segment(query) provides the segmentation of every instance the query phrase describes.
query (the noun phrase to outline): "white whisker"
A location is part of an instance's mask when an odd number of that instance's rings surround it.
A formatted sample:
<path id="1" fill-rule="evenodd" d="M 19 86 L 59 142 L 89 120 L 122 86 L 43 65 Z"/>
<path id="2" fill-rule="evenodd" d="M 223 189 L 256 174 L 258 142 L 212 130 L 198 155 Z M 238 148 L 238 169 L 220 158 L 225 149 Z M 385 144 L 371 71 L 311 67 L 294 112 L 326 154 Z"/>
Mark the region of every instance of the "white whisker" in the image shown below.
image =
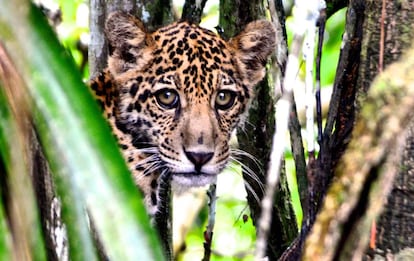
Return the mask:
<path id="1" fill-rule="evenodd" d="M 157 162 L 154 162 L 154 163 L 147 167 L 144 171 L 145 174 L 149 173 L 153 173 L 161 169 L 162 171 L 163 169 L 163 165 Z"/>
<path id="2" fill-rule="evenodd" d="M 138 181 L 145 177 L 144 173 L 142 173 L 138 176 L 134 176 L 134 178 L 137 182 Z"/>
<path id="3" fill-rule="evenodd" d="M 130 151 L 134 152 L 141 153 L 153 154 L 157 154 L 159 150 L 158 149 L 157 147 L 146 147 L 142 148 L 137 148 Z"/>
<path id="4" fill-rule="evenodd" d="M 248 182 L 244 181 L 244 184 L 247 190 L 250 191 L 254 198 L 255 198 L 256 202 L 256 203 L 260 204 L 261 202 L 261 201 L 258 195 L 257 194 Z"/>
<path id="5" fill-rule="evenodd" d="M 240 149 L 234 148 L 233 147 L 230 151 L 231 155 L 238 156 L 246 157 L 254 162 L 259 169 L 260 167 L 260 163 L 258 159 L 249 153 Z"/>
<path id="6" fill-rule="evenodd" d="M 141 174 L 137 177 L 134 178 L 138 181 L 143 178 L 147 176 L 149 173 L 153 173 L 159 171 L 160 169 L 163 170 L 164 165 L 160 159 L 158 153 L 158 148 L 156 147 L 149 147 L 145 148 L 135 149 L 134 152 L 139 152 L 137 153 L 143 154 L 144 153 L 149 155 L 141 160 L 133 167 L 136 168 L 139 166 L 143 166 L 143 170 Z"/>
<path id="7" fill-rule="evenodd" d="M 244 173 L 254 180 L 258 185 L 262 192 L 264 192 L 264 186 L 259 177 L 254 171 L 240 160 L 232 156 L 230 156 L 231 161 L 232 160 L 241 166 Z"/>
<path id="8" fill-rule="evenodd" d="M 158 155 L 154 154 L 152 155 L 151 155 L 143 159 L 138 162 L 139 165 L 143 165 L 145 164 L 157 162 L 159 158 Z"/>

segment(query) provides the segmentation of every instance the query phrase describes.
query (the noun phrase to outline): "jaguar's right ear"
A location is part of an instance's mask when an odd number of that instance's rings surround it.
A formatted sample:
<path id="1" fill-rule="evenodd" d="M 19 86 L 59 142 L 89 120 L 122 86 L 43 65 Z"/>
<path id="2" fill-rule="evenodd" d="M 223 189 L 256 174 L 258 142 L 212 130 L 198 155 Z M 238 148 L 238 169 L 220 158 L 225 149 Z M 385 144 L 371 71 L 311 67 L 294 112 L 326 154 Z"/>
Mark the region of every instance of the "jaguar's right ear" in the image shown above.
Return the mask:
<path id="1" fill-rule="evenodd" d="M 109 51 L 108 66 L 110 71 L 114 76 L 132 69 L 138 69 L 138 70 L 147 64 L 151 58 L 152 51 L 149 49 L 151 39 L 148 35 L 143 23 L 138 19 L 131 15 L 121 12 L 115 12 L 110 14 L 106 22 L 105 31 L 108 42 Z"/>

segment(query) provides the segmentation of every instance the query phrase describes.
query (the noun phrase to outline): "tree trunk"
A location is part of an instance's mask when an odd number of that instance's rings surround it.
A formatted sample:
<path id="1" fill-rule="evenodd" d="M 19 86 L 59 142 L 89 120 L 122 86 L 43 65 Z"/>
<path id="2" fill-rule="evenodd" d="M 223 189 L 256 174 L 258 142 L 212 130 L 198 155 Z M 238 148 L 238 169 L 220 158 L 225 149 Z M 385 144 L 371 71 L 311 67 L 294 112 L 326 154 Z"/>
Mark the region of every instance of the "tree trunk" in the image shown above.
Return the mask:
<path id="1" fill-rule="evenodd" d="M 266 77 L 262 82 L 257 85 L 255 91 L 255 96 L 250 107 L 248 117 L 244 126 L 238 129 L 237 136 L 240 148 L 256 158 L 257 162 L 245 157 L 242 161 L 245 166 L 252 171 L 243 171 L 243 178 L 247 183 L 246 190 L 248 195 L 247 197 L 253 222 L 256 226 L 261 213 L 261 200 L 263 197 L 263 184 L 265 184 L 267 167 L 270 155 L 275 123 L 274 114 L 274 90 Z M 270 260 L 275 260 L 280 256 L 297 234 L 296 220 L 291 203 L 290 194 L 287 184 L 286 176 L 282 174 L 272 213 L 272 223 L 269 235 L 267 255 Z M 249 22 L 265 18 L 265 9 L 263 1 L 252 1 L 246 2 L 235 0 L 222 0 L 220 3 L 220 16 L 219 23 L 224 32 L 223 37 L 227 39 L 238 34 Z M 277 8 L 279 23 L 284 25 L 284 16 L 281 1 L 275 1 Z M 287 38 L 277 40 L 285 42 Z M 257 175 L 257 180 L 250 172 Z M 285 32 L 280 35 L 286 35 Z M 284 26 L 281 30 L 285 30 Z"/>
<path id="2" fill-rule="evenodd" d="M 207 0 L 198 1 L 192 0 L 186 0 L 183 7 L 183 10 L 181 19 L 187 21 L 191 23 L 199 24 L 200 23 L 203 12 L 203 10 L 207 1 Z"/>
<path id="3" fill-rule="evenodd" d="M 360 73 L 361 96 L 363 99 L 365 91 L 369 87 L 369 83 L 377 73 L 393 62 L 398 60 L 402 55 L 412 44 L 412 39 L 414 36 L 414 30 L 412 26 L 414 22 L 414 1 L 383 1 L 380 5 L 377 1 L 371 0 L 366 3 L 367 20 L 364 28 L 368 33 L 363 43 L 362 69 Z M 414 122 L 413 120 L 408 131 L 408 135 L 400 164 L 398 175 L 397 175 L 383 212 L 377 223 L 375 237 L 371 241 L 369 252 L 370 257 L 394 258 L 403 257 L 406 253 L 410 253 L 414 247 L 414 216 L 409 214 L 414 207 L 414 174 L 413 176 L 414 165 L 413 161 L 414 157 L 413 143 L 414 139 Z M 414 256 L 411 252 L 411 258 Z"/>

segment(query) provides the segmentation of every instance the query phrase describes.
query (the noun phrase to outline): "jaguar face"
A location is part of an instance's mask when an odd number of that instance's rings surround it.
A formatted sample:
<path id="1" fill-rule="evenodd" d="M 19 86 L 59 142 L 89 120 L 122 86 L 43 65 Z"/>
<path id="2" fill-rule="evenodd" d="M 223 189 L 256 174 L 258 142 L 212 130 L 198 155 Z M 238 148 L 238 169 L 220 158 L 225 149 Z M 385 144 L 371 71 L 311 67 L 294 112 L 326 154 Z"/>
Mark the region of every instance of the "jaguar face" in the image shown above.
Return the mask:
<path id="1" fill-rule="evenodd" d="M 210 31 L 186 22 L 175 23 L 151 33 L 146 31 L 142 23 L 132 16 L 121 13 L 114 13 L 108 19 L 106 29 L 110 53 L 108 64 L 111 85 L 115 85 L 116 95 L 109 117 L 124 153 L 139 186 L 144 187 L 140 181 L 141 177 L 157 176 L 165 171 L 171 173 L 173 182 L 184 187 L 205 185 L 215 181 L 217 175 L 226 165 L 229 159 L 229 141 L 232 133 L 246 111 L 254 93 L 253 88 L 264 77 L 266 61 L 275 48 L 275 30 L 271 23 L 263 20 L 250 23 L 239 35 L 227 41 Z M 145 186 L 156 187 L 157 182 L 149 181 Z"/>

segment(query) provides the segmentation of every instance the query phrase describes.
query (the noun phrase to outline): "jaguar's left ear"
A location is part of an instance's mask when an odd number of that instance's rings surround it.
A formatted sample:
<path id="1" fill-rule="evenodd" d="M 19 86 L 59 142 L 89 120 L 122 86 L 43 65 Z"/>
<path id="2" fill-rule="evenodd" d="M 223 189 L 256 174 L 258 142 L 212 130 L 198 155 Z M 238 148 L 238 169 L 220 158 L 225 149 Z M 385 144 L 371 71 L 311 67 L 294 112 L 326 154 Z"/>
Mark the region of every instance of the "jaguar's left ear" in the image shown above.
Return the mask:
<path id="1" fill-rule="evenodd" d="M 233 48 L 235 53 L 236 64 L 244 82 L 252 87 L 262 80 L 265 74 L 265 67 L 267 60 L 276 47 L 276 30 L 271 22 L 264 20 L 258 20 L 248 24 L 242 32 L 230 40 L 229 43 Z"/>

